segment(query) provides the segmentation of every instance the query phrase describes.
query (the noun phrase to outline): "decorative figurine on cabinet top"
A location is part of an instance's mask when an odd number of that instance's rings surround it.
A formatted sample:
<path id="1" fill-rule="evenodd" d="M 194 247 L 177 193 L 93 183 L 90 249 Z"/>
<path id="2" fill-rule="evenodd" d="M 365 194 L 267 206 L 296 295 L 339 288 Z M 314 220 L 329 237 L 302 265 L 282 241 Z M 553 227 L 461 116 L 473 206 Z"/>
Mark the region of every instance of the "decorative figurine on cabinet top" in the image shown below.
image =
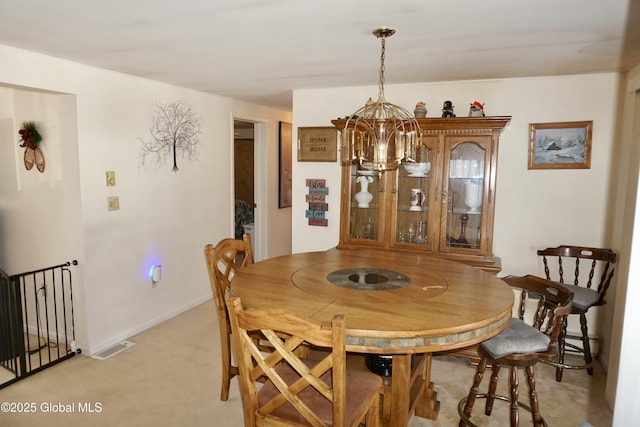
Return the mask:
<path id="1" fill-rule="evenodd" d="M 454 107 L 451 101 L 445 101 L 443 104 L 442 113 L 442 117 L 457 117 L 454 113 Z"/>
<path id="2" fill-rule="evenodd" d="M 469 117 L 483 117 L 485 116 L 484 109 L 483 111 L 484 104 L 477 101 L 474 101 L 474 102 L 470 104 Z"/>
<path id="3" fill-rule="evenodd" d="M 427 114 L 427 110 L 424 102 L 421 101 L 416 104 L 416 107 L 414 111 L 415 118 L 425 118 Z"/>

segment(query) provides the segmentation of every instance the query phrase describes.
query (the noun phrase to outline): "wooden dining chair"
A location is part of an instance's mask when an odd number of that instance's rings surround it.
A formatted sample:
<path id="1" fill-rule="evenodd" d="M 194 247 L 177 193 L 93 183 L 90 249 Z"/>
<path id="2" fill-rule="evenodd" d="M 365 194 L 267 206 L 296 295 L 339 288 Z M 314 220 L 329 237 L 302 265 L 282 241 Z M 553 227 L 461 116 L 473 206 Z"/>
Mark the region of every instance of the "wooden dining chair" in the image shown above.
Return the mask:
<path id="1" fill-rule="evenodd" d="M 531 412 L 534 427 L 547 426 L 540 412 L 534 376 L 534 367 L 538 361 L 557 359 L 558 342 L 566 317 L 571 311 L 573 293 L 562 285 L 539 277 L 528 275 L 522 277 L 512 276 L 504 277 L 504 281 L 514 288 L 520 289 L 520 302 L 517 318 L 512 319 L 508 327 L 496 336 L 480 344 L 478 351 L 481 357 L 468 396 L 459 402 L 458 411 L 460 416 L 459 427 L 475 425 L 470 419 L 473 406 L 477 398 L 486 399 L 485 415 L 491 415 L 495 399 L 510 402 L 510 426 L 514 427 L 519 425 L 519 406 Z M 518 401 L 518 368 L 524 368 L 529 388 L 529 406 Z M 496 394 L 499 373 L 503 365 L 510 368 L 509 397 Z M 488 363 L 492 372 L 487 394 L 477 394 Z M 527 315 L 527 307 L 536 306 L 532 316 Z M 536 298 L 530 299 L 532 293 Z"/>
<path id="2" fill-rule="evenodd" d="M 571 314 L 580 316 L 581 336 L 575 336 L 568 335 L 566 322 L 560 338 L 560 346 L 557 360 L 554 363 L 556 367 L 556 380 L 561 382 L 564 369 L 586 369 L 589 375 L 593 375 L 593 358 L 588 333 L 587 312 L 592 307 L 604 305 L 606 293 L 610 286 L 615 270 L 617 259 L 616 253 L 612 249 L 561 245 L 540 250 L 536 253 L 542 258 L 546 278 L 566 285 L 574 294 L 573 304 Z M 565 353 L 567 348 L 582 354 L 583 362 L 570 364 L 565 362 Z M 580 339 L 582 346 L 567 342 L 567 338 Z"/>
<path id="3" fill-rule="evenodd" d="M 237 271 L 254 262 L 250 236 L 244 233 L 243 240 L 228 238 L 223 239 L 214 246 L 210 244 L 205 245 L 204 252 L 211 286 L 215 303 L 218 320 L 221 345 L 222 379 L 220 399 L 225 402 L 228 398 L 231 379 L 238 374 L 238 367 L 232 364 L 231 353 L 231 329 L 224 295 Z"/>
<path id="4" fill-rule="evenodd" d="M 281 309 L 243 309 L 241 299 L 233 296 L 229 290 L 226 295 L 239 371 L 239 377 L 244 413 L 245 426 L 315 426 L 356 427 L 365 422 L 367 427 L 379 425 L 382 379 L 364 367 L 346 367 L 346 345 L 344 316 L 335 316 L 329 327 L 313 320 L 301 317 Z M 260 331 L 274 348 L 272 354 L 261 352 L 250 335 L 251 331 Z M 295 351 L 302 345 L 325 349 L 317 358 L 303 358 Z M 259 377 L 266 377 L 266 382 L 258 383 Z"/>

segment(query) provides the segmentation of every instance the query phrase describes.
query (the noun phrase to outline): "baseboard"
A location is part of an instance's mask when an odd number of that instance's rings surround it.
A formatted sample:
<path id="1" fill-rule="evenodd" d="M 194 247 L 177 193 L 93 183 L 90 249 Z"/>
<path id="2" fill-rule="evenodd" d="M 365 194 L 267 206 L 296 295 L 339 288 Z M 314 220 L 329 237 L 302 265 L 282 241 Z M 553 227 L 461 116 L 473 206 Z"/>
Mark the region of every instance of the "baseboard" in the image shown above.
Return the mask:
<path id="1" fill-rule="evenodd" d="M 209 294 L 164 314 L 163 315 L 149 321 L 141 324 L 134 328 L 133 328 L 97 345 L 82 349 L 83 354 L 86 354 L 92 356 L 122 341 L 130 339 L 131 337 L 160 324 L 189 310 L 206 302 L 212 299 L 212 295 Z"/>

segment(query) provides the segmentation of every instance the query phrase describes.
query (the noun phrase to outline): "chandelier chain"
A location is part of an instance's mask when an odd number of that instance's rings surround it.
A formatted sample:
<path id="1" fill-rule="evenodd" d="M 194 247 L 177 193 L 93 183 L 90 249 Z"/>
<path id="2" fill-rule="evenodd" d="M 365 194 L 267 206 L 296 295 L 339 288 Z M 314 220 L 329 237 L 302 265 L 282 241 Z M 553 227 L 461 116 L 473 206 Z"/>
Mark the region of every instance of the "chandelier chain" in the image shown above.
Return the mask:
<path id="1" fill-rule="evenodd" d="M 386 37 L 382 36 L 381 39 L 381 51 L 380 62 L 379 85 L 379 96 L 380 98 L 384 98 L 384 73 L 385 67 L 384 63 L 385 59 L 385 45 Z"/>

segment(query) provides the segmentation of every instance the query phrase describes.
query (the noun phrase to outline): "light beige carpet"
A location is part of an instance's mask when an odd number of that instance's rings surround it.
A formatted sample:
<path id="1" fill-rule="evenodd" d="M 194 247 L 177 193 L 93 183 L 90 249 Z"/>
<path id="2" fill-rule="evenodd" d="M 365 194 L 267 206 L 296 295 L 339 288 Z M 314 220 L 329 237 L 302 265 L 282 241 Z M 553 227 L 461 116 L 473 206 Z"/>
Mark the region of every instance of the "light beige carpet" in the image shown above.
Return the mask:
<path id="1" fill-rule="evenodd" d="M 230 399 L 226 402 L 220 402 L 220 370 L 218 330 L 214 304 L 210 301 L 128 340 L 137 344 L 103 361 L 80 355 L 0 390 L 0 426 L 76 426 L 80 425 L 103 426 L 203 426 L 238 427 L 243 425 L 241 401 L 236 380 L 232 380 Z M 536 368 L 537 386 L 543 415 L 552 427 L 578 427 L 584 420 L 596 427 L 612 426 L 612 413 L 604 399 L 605 376 L 598 365 L 594 376 L 590 377 L 583 371 L 566 371 L 563 383 L 555 383 L 553 367 L 538 364 Z M 461 360 L 435 356 L 432 374 L 441 404 L 440 414 L 436 422 L 412 416 L 409 426 L 457 426 L 457 402 L 465 396 L 471 383 L 474 370 Z M 483 415 L 482 401 L 477 402 L 472 420 L 480 426 L 508 426 L 507 403 L 496 402 L 494 413 L 489 419 Z M 522 378 L 520 396 L 525 402 L 528 398 L 526 382 Z M 521 410 L 521 426 L 531 425 L 528 413 Z M 506 388 L 507 378 L 503 372 L 500 379 L 502 391 Z M 489 378 L 485 378 L 482 393 Z M 19 412 L 6 412 L 7 408 Z"/>

